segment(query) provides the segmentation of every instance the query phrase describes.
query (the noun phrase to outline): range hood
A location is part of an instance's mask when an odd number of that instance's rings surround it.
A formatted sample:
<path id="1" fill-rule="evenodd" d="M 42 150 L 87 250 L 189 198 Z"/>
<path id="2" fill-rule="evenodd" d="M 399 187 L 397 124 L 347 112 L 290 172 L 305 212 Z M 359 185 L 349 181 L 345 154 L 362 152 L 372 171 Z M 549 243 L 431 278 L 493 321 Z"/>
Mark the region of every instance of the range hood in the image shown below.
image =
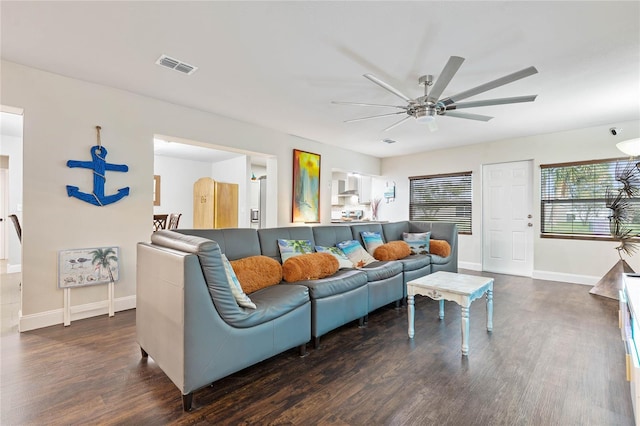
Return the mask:
<path id="1" fill-rule="evenodd" d="M 358 183 L 357 178 L 350 178 L 346 180 L 338 180 L 338 197 L 350 197 L 359 195 L 358 189 Z"/>

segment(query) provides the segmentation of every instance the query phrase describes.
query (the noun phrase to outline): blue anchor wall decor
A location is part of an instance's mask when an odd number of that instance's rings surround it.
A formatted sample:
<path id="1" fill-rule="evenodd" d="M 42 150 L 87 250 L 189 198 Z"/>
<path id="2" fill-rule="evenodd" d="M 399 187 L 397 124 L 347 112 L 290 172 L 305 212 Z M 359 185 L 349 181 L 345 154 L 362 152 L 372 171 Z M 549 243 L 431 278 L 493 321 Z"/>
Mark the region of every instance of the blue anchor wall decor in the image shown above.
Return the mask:
<path id="1" fill-rule="evenodd" d="M 105 195 L 104 190 L 104 185 L 106 180 L 105 171 L 113 171 L 128 172 L 128 166 L 109 163 L 106 162 L 107 150 L 101 146 L 100 137 L 100 126 L 96 126 L 97 132 L 98 145 L 91 147 L 90 151 L 92 157 L 92 161 L 85 161 L 69 160 L 66 165 L 71 168 L 85 168 L 93 170 L 93 189 L 92 193 L 81 192 L 77 186 L 67 185 L 67 192 L 69 197 L 74 197 L 91 204 L 98 206 L 104 206 L 116 202 L 129 195 L 129 187 L 122 188 L 118 189 L 117 193 L 110 195 Z"/>

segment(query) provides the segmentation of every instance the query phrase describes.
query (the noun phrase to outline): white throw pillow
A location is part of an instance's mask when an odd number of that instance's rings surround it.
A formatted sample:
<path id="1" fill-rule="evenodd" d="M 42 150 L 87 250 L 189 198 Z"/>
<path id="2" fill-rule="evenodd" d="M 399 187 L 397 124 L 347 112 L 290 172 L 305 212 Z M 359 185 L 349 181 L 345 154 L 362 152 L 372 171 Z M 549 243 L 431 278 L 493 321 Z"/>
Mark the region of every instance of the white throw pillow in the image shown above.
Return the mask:
<path id="1" fill-rule="evenodd" d="M 361 268 L 367 265 L 376 261 L 362 246 L 358 241 L 354 240 L 348 240 L 335 244 L 339 249 L 343 251 L 356 268 Z"/>
<path id="2" fill-rule="evenodd" d="M 346 268 L 353 268 L 354 266 L 347 256 L 337 247 L 331 247 L 315 246 L 316 252 L 323 253 L 328 253 L 334 256 L 338 260 L 339 264 L 339 269 Z"/>

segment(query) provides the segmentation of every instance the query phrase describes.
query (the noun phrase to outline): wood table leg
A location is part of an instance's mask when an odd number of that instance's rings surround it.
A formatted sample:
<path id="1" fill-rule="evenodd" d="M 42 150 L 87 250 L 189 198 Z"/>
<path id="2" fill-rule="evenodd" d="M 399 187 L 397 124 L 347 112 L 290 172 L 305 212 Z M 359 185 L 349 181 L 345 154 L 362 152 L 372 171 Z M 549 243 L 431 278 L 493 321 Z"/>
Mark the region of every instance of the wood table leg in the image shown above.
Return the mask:
<path id="1" fill-rule="evenodd" d="M 490 289 L 487 292 L 486 298 L 487 310 L 487 331 L 492 331 L 493 327 L 493 291 L 494 290 Z"/>
<path id="2" fill-rule="evenodd" d="M 414 295 L 409 295 L 407 296 L 408 314 L 408 335 L 410 339 L 414 338 L 414 308 L 415 310 L 414 303 Z"/>
<path id="3" fill-rule="evenodd" d="M 439 318 L 440 320 L 444 319 L 444 299 L 441 299 L 439 302 Z"/>
<path id="4" fill-rule="evenodd" d="M 461 321 L 462 343 L 462 355 L 467 357 L 469 349 L 468 341 L 469 329 L 469 306 L 461 306 Z"/>

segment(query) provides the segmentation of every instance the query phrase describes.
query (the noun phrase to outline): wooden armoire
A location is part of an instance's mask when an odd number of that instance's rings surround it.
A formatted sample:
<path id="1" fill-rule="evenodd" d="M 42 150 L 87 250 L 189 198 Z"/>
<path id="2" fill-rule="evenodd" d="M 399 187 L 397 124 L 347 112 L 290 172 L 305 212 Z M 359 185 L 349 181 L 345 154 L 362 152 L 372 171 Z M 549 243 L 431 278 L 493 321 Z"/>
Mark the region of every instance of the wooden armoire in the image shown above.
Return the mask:
<path id="1" fill-rule="evenodd" d="M 194 216 L 193 217 L 193 226 L 197 229 L 226 228 L 238 227 L 238 184 L 218 182 L 208 177 L 199 178 L 194 184 L 193 191 L 194 196 L 193 205 Z"/>

